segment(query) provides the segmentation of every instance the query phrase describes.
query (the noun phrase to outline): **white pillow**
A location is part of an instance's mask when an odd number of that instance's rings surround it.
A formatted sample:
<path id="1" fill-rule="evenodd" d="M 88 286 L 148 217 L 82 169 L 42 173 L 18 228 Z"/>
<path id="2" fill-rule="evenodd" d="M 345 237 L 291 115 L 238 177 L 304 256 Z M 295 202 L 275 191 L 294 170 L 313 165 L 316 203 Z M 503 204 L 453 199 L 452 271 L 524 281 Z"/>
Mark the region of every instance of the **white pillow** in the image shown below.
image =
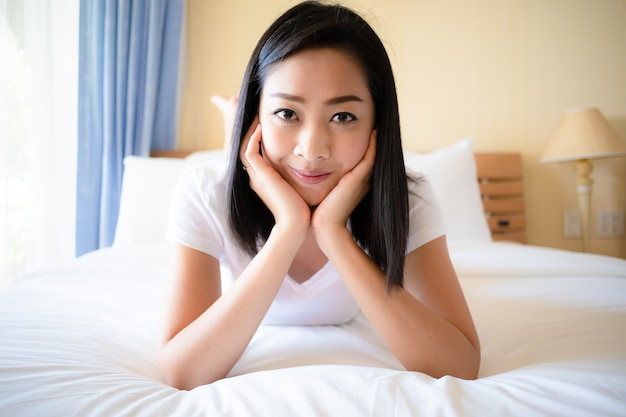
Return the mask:
<path id="1" fill-rule="evenodd" d="M 224 151 L 202 151 L 192 154 L 185 159 L 167 158 L 156 158 L 129 156 L 124 161 L 125 167 L 114 246 L 126 246 L 162 240 L 167 226 L 170 199 L 179 176 L 186 166 L 209 163 L 217 167 L 225 167 L 226 160 Z M 408 169 L 425 174 L 432 185 L 438 197 L 446 223 L 448 241 L 465 242 L 491 242 L 491 235 L 484 214 L 478 184 L 476 178 L 476 170 L 472 147 L 472 140 L 467 138 L 452 146 L 428 153 L 405 152 L 405 163 Z"/>
<path id="2" fill-rule="evenodd" d="M 191 165 L 209 163 L 217 167 L 225 166 L 225 154 L 221 151 L 203 151 L 192 154 L 185 159 L 171 158 L 156 158 L 132 156 L 124 158 L 124 172 L 117 225 L 113 246 L 119 247 L 158 241 L 162 241 L 167 227 L 170 200 L 178 179 L 184 168 Z"/>
<path id="3" fill-rule="evenodd" d="M 447 229 L 447 241 L 452 242 L 492 242 L 491 234 L 484 213 L 477 177 L 476 167 L 471 138 L 466 138 L 451 146 L 427 153 L 405 152 L 405 162 L 407 170 L 425 174 L 434 189 L 440 203 Z"/>

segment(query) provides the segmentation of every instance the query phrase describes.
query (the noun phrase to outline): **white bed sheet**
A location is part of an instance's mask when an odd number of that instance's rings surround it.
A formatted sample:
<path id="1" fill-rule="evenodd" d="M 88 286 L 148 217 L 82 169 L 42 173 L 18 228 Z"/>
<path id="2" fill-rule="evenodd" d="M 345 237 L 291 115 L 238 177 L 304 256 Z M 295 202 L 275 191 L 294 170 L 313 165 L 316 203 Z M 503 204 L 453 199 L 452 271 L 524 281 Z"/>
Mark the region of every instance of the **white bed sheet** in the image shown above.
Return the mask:
<path id="1" fill-rule="evenodd" d="M 626 414 L 626 260 L 515 244 L 494 243 L 452 246 L 452 256 L 481 338 L 483 354 L 479 380 L 466 381 L 450 377 L 434 379 L 423 374 L 404 371 L 362 315 L 344 326 L 298 327 L 262 327 L 229 378 L 189 391 L 178 391 L 162 383 L 156 360 L 156 346 L 167 254 L 165 243 L 102 250 L 85 256 L 67 265 L 22 276 L 0 292 L 0 416 L 266 416 L 622 416 Z"/>

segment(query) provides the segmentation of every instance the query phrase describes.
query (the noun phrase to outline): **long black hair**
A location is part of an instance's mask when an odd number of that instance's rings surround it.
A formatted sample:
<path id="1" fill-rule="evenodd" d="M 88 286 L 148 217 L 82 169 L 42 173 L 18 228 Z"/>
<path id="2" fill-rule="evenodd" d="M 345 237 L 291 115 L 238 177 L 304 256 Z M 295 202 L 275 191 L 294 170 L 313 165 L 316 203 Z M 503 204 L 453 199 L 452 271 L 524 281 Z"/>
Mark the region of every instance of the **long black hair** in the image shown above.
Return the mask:
<path id="1" fill-rule="evenodd" d="M 327 5 L 308 0 L 293 7 L 277 19 L 261 37 L 252 54 L 245 72 L 240 92 L 233 134 L 229 168 L 229 217 L 232 230 L 240 246 L 253 257 L 267 239 L 275 222 L 271 212 L 251 188 L 239 156 L 240 146 L 259 109 L 261 91 L 266 77 L 273 66 L 291 55 L 307 49 L 330 48 L 341 50 L 353 55 L 363 68 L 375 106 L 376 156 L 372 172 L 370 190 L 350 216 L 351 231 L 355 239 L 385 274 L 388 288 L 403 285 L 403 272 L 408 233 L 408 186 L 402 151 L 399 115 L 394 77 L 388 55 L 379 37 L 363 18 L 348 8 L 338 5 Z"/>

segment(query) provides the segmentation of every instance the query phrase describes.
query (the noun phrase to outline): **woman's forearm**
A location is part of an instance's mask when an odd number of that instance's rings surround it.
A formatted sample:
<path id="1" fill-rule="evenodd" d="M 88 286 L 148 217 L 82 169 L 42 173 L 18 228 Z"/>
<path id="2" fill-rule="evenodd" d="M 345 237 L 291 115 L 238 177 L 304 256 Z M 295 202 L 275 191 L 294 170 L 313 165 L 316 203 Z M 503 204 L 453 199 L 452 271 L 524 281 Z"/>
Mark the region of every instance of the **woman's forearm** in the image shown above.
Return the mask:
<path id="1" fill-rule="evenodd" d="M 479 348 L 458 328 L 440 314 L 427 306 L 403 288 L 399 287 L 387 291 L 384 274 L 381 270 L 355 242 L 351 234 L 345 229 L 328 233 L 322 240 L 321 246 L 326 255 L 333 264 L 365 314 L 391 350 L 408 370 L 424 372 L 434 377 L 450 375 L 468 379 L 476 379 L 480 356 Z"/>
<path id="2" fill-rule="evenodd" d="M 265 245 L 228 290 L 220 297 L 195 320 L 162 345 L 161 354 L 161 365 L 167 384 L 183 389 L 188 389 L 224 378 L 232 368 L 251 340 L 276 295 L 300 245 L 300 236 L 291 229 L 276 227 L 272 232 Z"/>

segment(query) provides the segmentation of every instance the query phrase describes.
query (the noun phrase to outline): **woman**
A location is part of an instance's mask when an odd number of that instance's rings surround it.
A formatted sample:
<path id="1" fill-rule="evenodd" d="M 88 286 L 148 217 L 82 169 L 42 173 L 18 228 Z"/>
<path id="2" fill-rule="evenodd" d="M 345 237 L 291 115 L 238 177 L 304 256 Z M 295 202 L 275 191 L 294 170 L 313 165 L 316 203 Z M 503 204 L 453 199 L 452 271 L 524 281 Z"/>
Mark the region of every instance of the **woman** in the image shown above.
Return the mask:
<path id="1" fill-rule="evenodd" d="M 469 379 L 477 378 L 481 350 L 474 325 L 448 254 L 441 214 L 427 180 L 408 178 L 403 162 L 396 92 L 390 62 L 380 39 L 361 17 L 342 6 L 305 2 L 290 9 L 273 23 L 259 41 L 248 64 L 238 102 L 228 177 L 214 182 L 201 168 L 189 169 L 181 179 L 173 200 L 168 239 L 175 241 L 174 265 L 160 361 L 166 381 L 175 387 L 187 389 L 225 377 L 241 355 L 261 323 L 292 325 L 347 323 L 361 309 L 394 354 L 408 370 L 423 372 L 435 377 L 451 375 Z M 223 294 L 220 282 L 220 265 L 229 269 L 236 280 Z M 319 290 L 304 294 L 296 289 L 305 281 Z"/>

